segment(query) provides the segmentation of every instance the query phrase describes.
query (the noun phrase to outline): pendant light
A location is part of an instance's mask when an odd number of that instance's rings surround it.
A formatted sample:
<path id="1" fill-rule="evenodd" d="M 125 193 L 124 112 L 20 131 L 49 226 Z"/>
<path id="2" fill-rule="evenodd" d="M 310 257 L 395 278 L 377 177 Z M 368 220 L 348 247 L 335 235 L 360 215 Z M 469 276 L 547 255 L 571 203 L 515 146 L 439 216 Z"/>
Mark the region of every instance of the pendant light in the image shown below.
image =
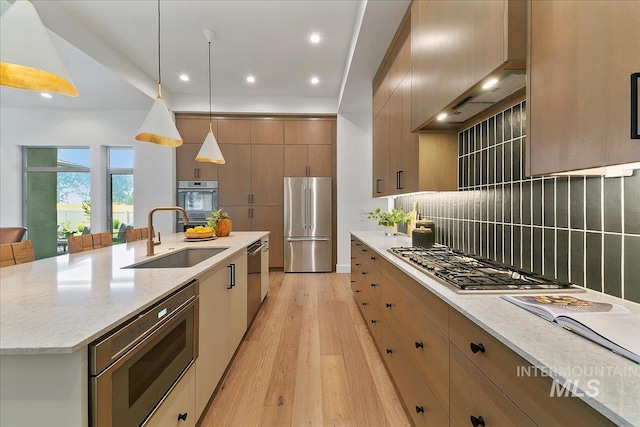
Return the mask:
<path id="1" fill-rule="evenodd" d="M 212 95 L 211 72 L 211 44 L 216 33 L 208 29 L 204 30 L 205 37 L 208 41 L 209 57 L 209 122 L 210 126 L 209 131 L 202 146 L 197 155 L 195 160 L 199 162 L 209 162 L 219 164 L 225 164 L 225 160 L 214 135 L 212 131 Z"/>
<path id="2" fill-rule="evenodd" d="M 182 145 L 183 141 L 174 123 L 171 115 L 162 97 L 161 90 L 161 73 L 160 69 L 161 65 L 160 20 L 160 0 L 158 0 L 158 93 L 157 98 L 138 131 L 135 139 L 139 141 L 148 142 L 169 147 L 177 147 Z"/>
<path id="3" fill-rule="evenodd" d="M 45 27 L 40 19 L 34 6 L 28 0 L 18 0 L 0 17 L 0 39 L 2 43 L 0 51 L 0 85 L 26 90 L 40 91 L 60 94 L 74 97 L 78 96 L 78 91 L 71 81 L 63 63 L 58 54 Z"/>

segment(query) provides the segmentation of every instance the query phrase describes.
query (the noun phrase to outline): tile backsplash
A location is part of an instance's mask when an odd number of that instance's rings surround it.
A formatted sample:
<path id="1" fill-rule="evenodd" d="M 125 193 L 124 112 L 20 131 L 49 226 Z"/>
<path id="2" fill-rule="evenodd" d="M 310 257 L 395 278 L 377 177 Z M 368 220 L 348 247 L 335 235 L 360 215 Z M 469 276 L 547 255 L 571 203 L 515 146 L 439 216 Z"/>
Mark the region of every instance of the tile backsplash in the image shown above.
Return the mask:
<path id="1" fill-rule="evenodd" d="M 640 170 L 630 177 L 618 178 L 588 177 L 559 177 L 529 178 L 524 176 L 526 124 L 526 102 L 522 102 L 474 126 L 459 133 L 458 192 L 428 193 L 398 197 L 394 204 L 408 212 L 417 201 L 419 215 L 434 220 L 437 230 L 436 241 L 456 249 L 559 280 L 566 281 L 640 303 Z"/>

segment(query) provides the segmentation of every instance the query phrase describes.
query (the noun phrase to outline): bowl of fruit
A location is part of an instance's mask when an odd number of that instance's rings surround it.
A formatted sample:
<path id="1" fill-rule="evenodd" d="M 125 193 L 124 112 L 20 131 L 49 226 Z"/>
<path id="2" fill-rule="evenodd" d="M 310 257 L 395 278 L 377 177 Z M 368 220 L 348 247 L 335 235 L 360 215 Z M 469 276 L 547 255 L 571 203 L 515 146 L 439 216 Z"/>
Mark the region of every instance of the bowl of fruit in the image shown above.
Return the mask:
<path id="1" fill-rule="evenodd" d="M 187 228 L 184 233 L 186 239 L 200 239 L 211 238 L 214 236 L 214 232 L 213 228 L 209 227 L 199 226 L 191 228 Z"/>

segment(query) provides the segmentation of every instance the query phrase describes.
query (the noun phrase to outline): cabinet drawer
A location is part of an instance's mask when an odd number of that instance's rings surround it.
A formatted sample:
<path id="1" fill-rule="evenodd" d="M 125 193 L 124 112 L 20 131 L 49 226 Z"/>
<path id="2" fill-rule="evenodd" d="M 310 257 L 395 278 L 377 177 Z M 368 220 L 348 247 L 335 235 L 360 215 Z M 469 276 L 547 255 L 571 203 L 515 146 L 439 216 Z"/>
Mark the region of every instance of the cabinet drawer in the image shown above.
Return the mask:
<path id="1" fill-rule="evenodd" d="M 427 384 L 433 392 L 442 408 L 448 413 L 449 407 L 449 340 L 392 286 L 388 285 L 382 288 L 381 310 L 385 320 L 395 333 L 402 346 L 413 362 Z"/>
<path id="2" fill-rule="evenodd" d="M 386 323 L 382 322 L 381 326 L 382 332 L 382 342 L 383 346 L 381 350 L 385 362 L 400 393 L 404 405 L 416 426 L 448 426 L 449 422 L 447 415 L 439 405 L 435 397 L 420 375 L 402 347 L 393 332 Z"/>
<path id="3" fill-rule="evenodd" d="M 513 401 L 536 424 L 542 426 L 557 425 L 604 426 L 613 424 L 607 419 L 579 398 L 566 396 L 550 396 L 550 392 L 553 385 L 552 380 L 533 367 L 525 360 L 456 310 L 451 308 L 450 318 L 451 324 L 450 336 L 451 342 Z M 471 348 L 472 343 L 483 348 L 474 353 Z M 531 374 L 518 376 L 518 372 L 531 372 Z"/>
<path id="4" fill-rule="evenodd" d="M 450 414 L 452 424 L 459 426 L 468 426 L 471 422 L 471 417 L 482 418 L 486 427 L 498 427 L 515 426 L 519 427 L 534 426 L 530 419 L 471 362 L 453 345 L 451 345 L 450 354 L 450 373 L 451 377 Z"/>
<path id="5" fill-rule="evenodd" d="M 143 426 L 148 427 L 187 427 L 194 426 L 197 421 L 195 407 L 195 393 L 194 368 L 193 364 L 186 372 L 170 393 Z"/>
<path id="6" fill-rule="evenodd" d="M 448 337 L 449 333 L 448 305 L 428 290 L 388 261 L 385 259 L 379 259 L 381 271 L 391 283 L 393 283 L 400 292 L 417 307 L 422 314 L 426 317 L 441 331 Z"/>

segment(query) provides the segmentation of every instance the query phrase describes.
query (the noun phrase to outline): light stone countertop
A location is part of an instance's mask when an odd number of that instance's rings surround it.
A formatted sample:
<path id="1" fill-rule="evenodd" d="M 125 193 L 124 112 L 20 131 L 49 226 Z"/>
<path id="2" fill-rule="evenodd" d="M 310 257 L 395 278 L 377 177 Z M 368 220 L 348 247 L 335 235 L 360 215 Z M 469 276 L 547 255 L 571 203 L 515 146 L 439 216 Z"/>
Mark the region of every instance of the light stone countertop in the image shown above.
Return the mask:
<path id="1" fill-rule="evenodd" d="M 640 426 L 640 365 L 614 353 L 605 348 L 500 298 L 497 294 L 460 294 L 388 252 L 387 248 L 399 246 L 411 246 L 411 239 L 404 235 L 388 237 L 380 230 L 351 233 L 400 269 L 410 275 L 419 283 L 478 325 L 529 362 L 563 385 L 567 379 L 573 384 L 576 395 L 615 423 L 622 426 Z M 621 305 L 636 313 L 640 313 L 640 305 L 604 294 L 588 290 L 575 296 L 592 301 L 608 302 Z M 589 380 L 598 380 L 597 395 L 588 385 Z"/>
<path id="2" fill-rule="evenodd" d="M 0 355 L 71 353 L 83 348 L 89 343 L 166 296 L 203 272 L 223 262 L 226 258 L 246 249 L 248 245 L 269 233 L 268 232 L 232 232 L 230 236 L 202 242 L 185 242 L 182 233 L 162 237 L 162 244 L 155 247 L 155 256 L 146 258 L 146 240 L 123 244 L 81 253 L 47 258 L 30 263 L 0 268 Z M 187 247 L 229 247 L 229 249 L 190 268 L 127 269 L 123 267 L 159 257 Z"/>

